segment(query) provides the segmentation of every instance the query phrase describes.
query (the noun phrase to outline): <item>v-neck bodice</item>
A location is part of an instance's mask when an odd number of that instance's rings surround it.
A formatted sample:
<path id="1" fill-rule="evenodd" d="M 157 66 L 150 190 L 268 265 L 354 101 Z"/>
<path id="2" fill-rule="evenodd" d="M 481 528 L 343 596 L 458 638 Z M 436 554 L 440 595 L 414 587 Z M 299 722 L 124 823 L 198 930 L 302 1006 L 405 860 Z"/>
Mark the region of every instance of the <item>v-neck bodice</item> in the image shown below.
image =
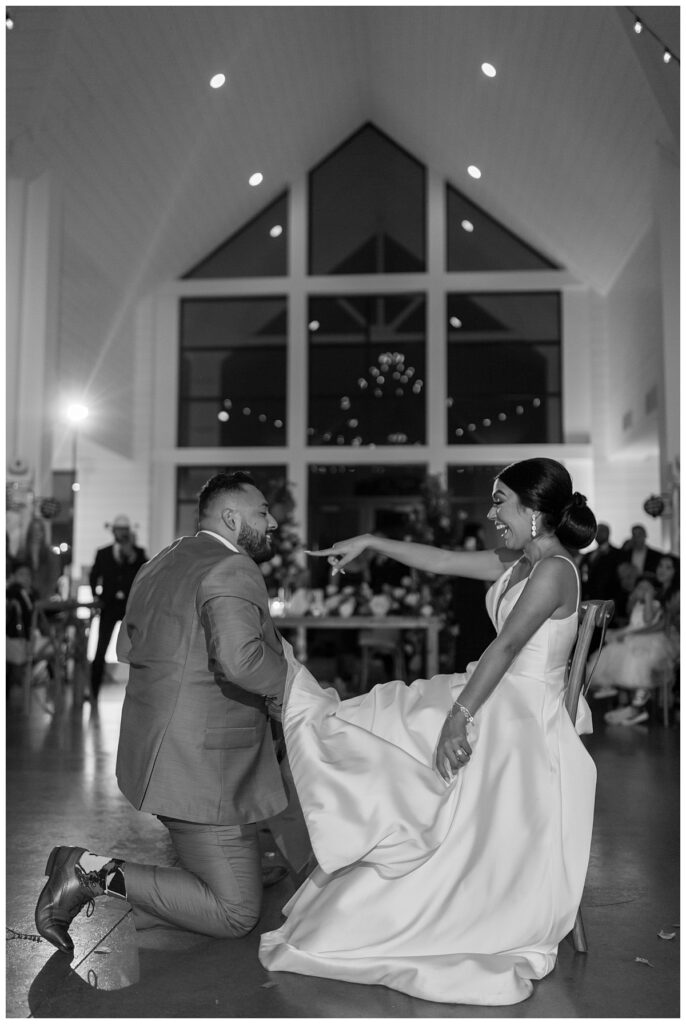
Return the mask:
<path id="1" fill-rule="evenodd" d="M 511 669 L 529 676 L 550 677 L 551 672 L 557 672 L 562 678 L 576 634 L 578 625 L 578 611 L 559 619 L 548 618 L 525 644 L 514 660 Z M 486 608 L 495 628 L 498 633 L 521 595 L 524 586 L 530 577 L 526 577 L 509 586 L 514 567 L 520 563 L 516 562 L 504 572 L 489 590 L 486 596 Z M 580 593 L 578 574 L 572 560 L 561 555 L 554 555 L 570 563 L 574 568 L 577 581 L 577 609 Z"/>

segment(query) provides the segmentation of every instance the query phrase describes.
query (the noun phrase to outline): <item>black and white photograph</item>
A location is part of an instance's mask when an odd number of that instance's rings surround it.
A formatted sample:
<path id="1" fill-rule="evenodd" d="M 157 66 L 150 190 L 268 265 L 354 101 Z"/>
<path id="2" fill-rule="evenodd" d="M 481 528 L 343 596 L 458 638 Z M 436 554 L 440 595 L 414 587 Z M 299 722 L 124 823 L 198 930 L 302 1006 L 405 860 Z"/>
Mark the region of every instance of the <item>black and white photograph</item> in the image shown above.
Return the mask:
<path id="1" fill-rule="evenodd" d="M 49 5 L 5 7 L 6 762 L 5 799 L 5 1019 L 678 1018 L 680 1014 L 680 45 L 681 5 Z"/>

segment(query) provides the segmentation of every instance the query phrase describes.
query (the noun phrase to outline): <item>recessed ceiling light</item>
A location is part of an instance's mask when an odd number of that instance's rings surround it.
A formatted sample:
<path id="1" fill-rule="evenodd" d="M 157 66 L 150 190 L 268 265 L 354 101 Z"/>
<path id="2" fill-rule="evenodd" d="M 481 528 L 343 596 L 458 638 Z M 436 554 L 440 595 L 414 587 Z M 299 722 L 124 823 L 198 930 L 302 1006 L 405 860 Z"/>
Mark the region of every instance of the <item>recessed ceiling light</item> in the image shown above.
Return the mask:
<path id="1" fill-rule="evenodd" d="M 491 63 L 486 62 L 481 65 L 481 69 L 484 75 L 491 78 L 496 76 L 496 69 Z"/>
<path id="2" fill-rule="evenodd" d="M 282 234 L 283 230 L 282 226 L 277 224 L 271 227 L 269 233 L 272 238 L 277 238 Z"/>
<path id="3" fill-rule="evenodd" d="M 468 172 L 471 177 L 478 179 L 481 177 L 481 171 L 478 167 L 474 165 L 470 165 L 468 168 Z"/>
<path id="4" fill-rule="evenodd" d="M 474 232 L 474 226 L 471 221 L 465 219 L 461 221 L 461 226 L 465 232 Z"/>
<path id="5" fill-rule="evenodd" d="M 250 176 L 249 180 L 249 184 L 254 187 L 260 184 L 263 180 L 263 175 L 259 172 L 255 172 Z"/>
<path id="6" fill-rule="evenodd" d="M 221 88 L 225 84 L 226 76 L 222 73 L 218 73 L 211 78 L 209 83 L 212 88 L 215 89 Z"/>

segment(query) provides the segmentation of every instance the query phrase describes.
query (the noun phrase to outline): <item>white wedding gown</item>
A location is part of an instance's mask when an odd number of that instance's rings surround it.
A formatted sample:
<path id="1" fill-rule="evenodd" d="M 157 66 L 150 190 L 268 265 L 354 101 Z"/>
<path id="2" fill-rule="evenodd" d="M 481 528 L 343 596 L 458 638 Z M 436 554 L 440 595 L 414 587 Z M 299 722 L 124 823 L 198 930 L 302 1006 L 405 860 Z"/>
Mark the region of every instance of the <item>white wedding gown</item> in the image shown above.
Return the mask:
<path id="1" fill-rule="evenodd" d="M 341 702 L 335 691 L 322 689 L 285 644 L 290 664 L 283 723 L 290 762 L 319 866 L 284 907 L 285 924 L 261 937 L 260 960 L 267 969 L 386 986 L 423 999 L 449 1003 L 500 1005 L 517 1003 L 532 994 L 532 980 L 544 977 L 555 966 L 558 942 L 571 930 L 582 894 L 590 850 L 596 771 L 564 707 L 564 672 L 577 629 L 577 615 L 546 622 L 527 643 L 470 725 L 471 760 L 447 786 L 434 769 L 434 751 L 446 714 L 472 672 L 421 679 L 407 686 L 399 680 L 377 686 L 370 693 Z M 486 607 L 498 630 L 523 591 L 524 580 L 505 593 L 511 568 L 488 590 Z M 590 732 L 590 712 L 582 697 L 577 729 Z"/>

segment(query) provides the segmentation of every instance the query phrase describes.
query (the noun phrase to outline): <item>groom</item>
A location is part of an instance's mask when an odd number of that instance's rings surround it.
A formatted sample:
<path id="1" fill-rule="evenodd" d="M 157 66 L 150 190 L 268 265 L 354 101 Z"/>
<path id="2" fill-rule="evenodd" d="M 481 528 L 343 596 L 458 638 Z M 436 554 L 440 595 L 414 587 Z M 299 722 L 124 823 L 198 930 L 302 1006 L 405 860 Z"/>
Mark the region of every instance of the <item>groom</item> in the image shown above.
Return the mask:
<path id="1" fill-rule="evenodd" d="M 140 864 L 76 847 L 54 847 L 45 870 L 49 878 L 39 898 L 35 917 L 39 933 L 64 953 L 74 954 L 68 925 L 95 896 L 110 895 L 130 902 L 137 928 L 163 924 L 218 937 L 242 937 L 256 925 L 261 909 L 262 885 L 257 822 L 277 816 L 282 841 L 292 839 L 298 862 L 286 848 L 294 873 L 303 868 L 311 851 L 293 788 L 289 803 L 275 755 L 269 717 L 279 718 L 287 669 L 280 638 L 270 617 L 266 587 L 258 564 L 272 557 L 272 532 L 278 527 L 265 498 L 246 472 L 219 473 L 206 482 L 199 495 L 197 535 L 176 540 L 139 570 L 130 595 L 118 645 L 118 657 L 131 665 L 122 715 L 117 761 L 118 786 L 135 808 L 155 814 L 168 830 L 180 867 L 171 868 Z"/>

